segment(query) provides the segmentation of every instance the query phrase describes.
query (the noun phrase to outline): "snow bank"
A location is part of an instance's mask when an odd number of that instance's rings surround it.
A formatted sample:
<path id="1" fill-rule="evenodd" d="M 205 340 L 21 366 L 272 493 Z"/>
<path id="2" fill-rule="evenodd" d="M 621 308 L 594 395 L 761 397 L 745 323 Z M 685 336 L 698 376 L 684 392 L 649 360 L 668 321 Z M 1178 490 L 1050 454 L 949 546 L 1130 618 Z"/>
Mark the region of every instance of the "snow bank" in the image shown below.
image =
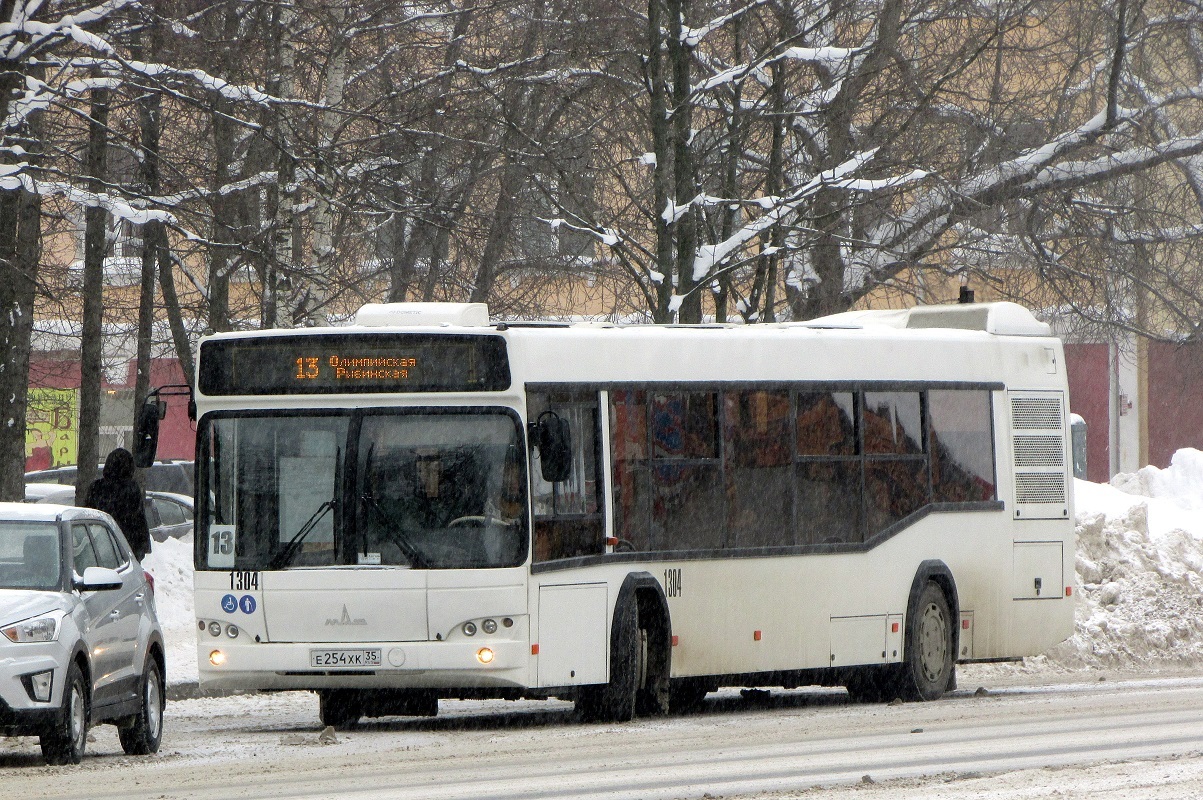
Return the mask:
<path id="1" fill-rule="evenodd" d="M 1169 468 L 1146 467 L 1135 473 L 1116 475 L 1108 486 L 1075 480 L 1077 535 L 1076 565 L 1078 592 L 1075 633 L 1071 639 L 1037 659 L 1029 659 L 1029 665 L 1059 668 L 1171 668 L 1203 664 L 1203 513 L 1203 451 L 1183 448 L 1174 455 Z"/>
<path id="2" fill-rule="evenodd" d="M 189 534 L 181 538 L 152 543 L 151 551 L 142 562 L 143 568 L 154 577 L 156 613 L 164 634 L 166 649 L 166 669 L 168 684 L 196 683 L 198 676 L 196 657 L 196 619 L 193 600 L 193 535 Z"/>
<path id="3" fill-rule="evenodd" d="M 1075 481 L 1077 517 L 1077 586 L 1076 631 L 1071 639 L 1024 665 L 1029 670 L 1203 666 L 1203 451 L 1186 449 L 1176 452 L 1168 469 L 1146 467 L 1135 473 L 1117 475 L 1109 485 Z M 171 685 L 197 681 L 195 616 L 192 598 L 192 535 L 155 544 L 143 565 L 156 579 L 156 606 L 167 642 L 168 678 Z"/>

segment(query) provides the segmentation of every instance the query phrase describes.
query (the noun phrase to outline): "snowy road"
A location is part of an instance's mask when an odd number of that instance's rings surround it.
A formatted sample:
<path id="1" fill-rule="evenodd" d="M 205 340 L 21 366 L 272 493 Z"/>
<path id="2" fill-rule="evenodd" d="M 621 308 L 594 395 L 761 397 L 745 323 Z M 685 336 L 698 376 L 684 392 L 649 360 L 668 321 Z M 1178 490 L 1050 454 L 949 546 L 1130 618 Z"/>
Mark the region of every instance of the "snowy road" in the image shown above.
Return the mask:
<path id="1" fill-rule="evenodd" d="M 33 739 L 0 741 L 0 790 L 10 796 L 49 798 L 316 798 L 320 797 L 446 799 L 574 797 L 654 799 L 749 796 L 891 798 L 1019 798 L 1065 790 L 1070 797 L 1163 799 L 1203 797 L 1203 677 L 1098 681 L 1039 686 L 1006 685 L 1016 679 L 966 670 L 957 694 L 931 704 L 849 705 L 841 691 L 810 690 L 744 697 L 734 691 L 711 697 L 704 713 L 617 725 L 587 725 L 575 722 L 566 703 L 443 703 L 437 719 L 370 721 L 331 744 L 320 744 L 314 697 L 302 694 L 182 701 L 169 705 L 167 735 L 161 754 L 145 760 L 122 755 L 113 728 L 98 728 L 84 764 L 76 768 L 42 768 Z"/>

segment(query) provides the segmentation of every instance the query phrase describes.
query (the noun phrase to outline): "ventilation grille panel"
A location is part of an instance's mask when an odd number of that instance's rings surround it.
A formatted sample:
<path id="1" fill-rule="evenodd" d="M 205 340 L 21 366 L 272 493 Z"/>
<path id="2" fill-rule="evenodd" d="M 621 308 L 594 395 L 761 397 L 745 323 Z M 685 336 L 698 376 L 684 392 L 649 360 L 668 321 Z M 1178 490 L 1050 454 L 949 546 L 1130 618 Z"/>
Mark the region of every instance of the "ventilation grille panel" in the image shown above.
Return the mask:
<path id="1" fill-rule="evenodd" d="M 1064 468 L 1065 458 L 1063 443 L 1061 437 L 1046 435 L 1015 435 L 1014 440 L 1014 465 L 1017 469 L 1045 467 L 1054 468 Z"/>
<path id="2" fill-rule="evenodd" d="M 1064 475 L 1047 473 L 1016 474 L 1016 502 L 1022 504 L 1064 504 L 1066 496 L 1066 487 Z"/>
<path id="3" fill-rule="evenodd" d="M 1012 463 L 1014 490 L 1014 516 L 1018 519 L 1040 519 L 1063 518 L 1068 517 L 1068 496 L 1067 445 L 1065 439 L 1064 396 L 1059 393 L 1042 392 L 1011 395 Z"/>
<path id="4" fill-rule="evenodd" d="M 1060 397 L 1012 397 L 1012 427 L 1016 430 L 1061 430 L 1063 423 L 1062 405 Z"/>

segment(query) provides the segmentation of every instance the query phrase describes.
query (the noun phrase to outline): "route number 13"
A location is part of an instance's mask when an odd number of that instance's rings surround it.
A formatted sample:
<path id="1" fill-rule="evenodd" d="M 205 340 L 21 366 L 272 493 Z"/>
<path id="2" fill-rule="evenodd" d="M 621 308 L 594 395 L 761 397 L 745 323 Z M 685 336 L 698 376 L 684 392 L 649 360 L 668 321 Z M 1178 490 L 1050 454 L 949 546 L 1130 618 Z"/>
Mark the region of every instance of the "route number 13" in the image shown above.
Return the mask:
<path id="1" fill-rule="evenodd" d="M 207 563 L 210 568 L 233 568 L 235 561 L 236 534 L 234 526 L 218 525 L 211 525 L 208 537 L 208 554 Z"/>

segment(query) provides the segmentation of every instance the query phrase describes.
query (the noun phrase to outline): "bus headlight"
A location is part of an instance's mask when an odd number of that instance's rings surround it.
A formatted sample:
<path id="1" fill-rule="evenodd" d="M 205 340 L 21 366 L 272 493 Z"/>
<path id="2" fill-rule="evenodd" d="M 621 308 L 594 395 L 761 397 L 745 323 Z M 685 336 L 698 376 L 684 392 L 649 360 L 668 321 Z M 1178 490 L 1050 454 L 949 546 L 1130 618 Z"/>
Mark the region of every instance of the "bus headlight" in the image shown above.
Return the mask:
<path id="1" fill-rule="evenodd" d="M 485 647 L 478 650 L 476 654 L 476 657 L 479 662 L 484 665 L 490 664 L 494 660 L 495 655 L 491 648 Z"/>
<path id="2" fill-rule="evenodd" d="M 215 650 L 210 653 L 209 660 L 212 666 L 219 667 L 226 663 L 226 656 L 221 650 Z"/>
<path id="3" fill-rule="evenodd" d="M 484 633 L 489 634 L 495 633 L 497 629 L 497 624 L 496 620 L 490 618 L 483 621 L 481 626 Z"/>
<path id="4" fill-rule="evenodd" d="M 220 623 L 216 621 L 211 621 L 208 626 L 208 631 L 210 635 L 215 637 L 220 636 L 222 631 L 222 627 Z"/>
<path id="5" fill-rule="evenodd" d="M 472 622 L 466 622 L 462 627 L 464 634 L 468 636 L 474 636 L 477 631 L 477 626 Z"/>

